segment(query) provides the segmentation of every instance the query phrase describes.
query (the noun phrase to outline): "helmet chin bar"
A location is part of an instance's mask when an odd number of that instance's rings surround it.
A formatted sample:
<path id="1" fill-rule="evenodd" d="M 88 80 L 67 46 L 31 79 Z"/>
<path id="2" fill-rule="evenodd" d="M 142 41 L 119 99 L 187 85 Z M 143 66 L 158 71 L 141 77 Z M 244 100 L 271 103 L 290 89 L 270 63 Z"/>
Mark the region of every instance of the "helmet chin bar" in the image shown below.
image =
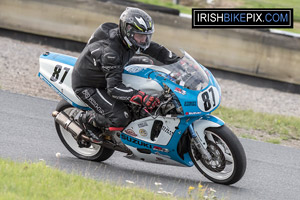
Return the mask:
<path id="1" fill-rule="evenodd" d="M 124 39 L 127 44 L 130 49 L 133 45 L 130 41 L 127 36 L 124 36 Z"/>
<path id="2" fill-rule="evenodd" d="M 142 50 L 140 49 L 145 50 L 149 47 L 150 43 L 149 41 L 149 45 L 146 46 L 146 44 L 144 48 L 138 45 L 136 41 L 135 43 L 137 44 L 134 44 L 129 40 L 127 36 L 124 36 L 124 39 L 127 44 L 129 48 L 133 48 L 135 51 L 139 51 Z"/>

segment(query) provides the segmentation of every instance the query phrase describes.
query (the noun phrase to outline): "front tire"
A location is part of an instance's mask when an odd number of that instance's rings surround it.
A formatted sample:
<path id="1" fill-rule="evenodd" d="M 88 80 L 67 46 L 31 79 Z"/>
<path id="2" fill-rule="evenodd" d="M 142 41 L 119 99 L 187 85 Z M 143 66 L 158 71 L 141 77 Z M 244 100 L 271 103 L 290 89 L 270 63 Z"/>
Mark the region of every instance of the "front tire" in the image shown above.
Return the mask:
<path id="1" fill-rule="evenodd" d="M 238 139 L 232 131 L 224 124 L 223 126 L 214 128 L 209 128 L 205 130 L 205 137 L 207 144 L 207 149 L 211 156 L 212 156 L 212 160 L 208 161 L 204 159 L 195 146 L 193 140 L 191 140 L 189 151 L 190 156 L 193 162 L 197 168 L 205 177 L 214 182 L 228 185 L 233 184 L 240 180 L 243 176 L 245 172 L 246 168 L 246 156 L 243 147 Z"/>
<path id="2" fill-rule="evenodd" d="M 81 159 L 100 162 L 106 160 L 110 157 L 111 157 L 114 152 L 114 150 L 102 147 L 102 146 L 95 144 L 91 143 L 88 148 L 81 148 L 71 134 L 56 122 L 55 121 L 55 125 L 57 133 L 60 139 L 66 148 L 75 156 Z M 61 100 L 58 104 L 56 108 L 58 112 L 64 111 L 67 115 L 68 114 L 74 109 L 79 109 L 74 107 L 64 100 Z"/>

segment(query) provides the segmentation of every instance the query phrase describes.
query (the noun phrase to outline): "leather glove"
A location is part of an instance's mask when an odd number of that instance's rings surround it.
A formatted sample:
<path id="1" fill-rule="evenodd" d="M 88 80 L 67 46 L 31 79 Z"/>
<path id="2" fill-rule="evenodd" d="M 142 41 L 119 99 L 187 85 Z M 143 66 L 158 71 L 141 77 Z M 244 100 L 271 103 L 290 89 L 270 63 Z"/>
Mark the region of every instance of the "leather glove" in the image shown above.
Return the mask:
<path id="1" fill-rule="evenodd" d="M 141 105 L 146 107 L 147 109 L 151 110 L 158 106 L 160 104 L 160 100 L 156 97 L 150 96 L 152 95 L 147 95 L 147 94 L 141 91 L 138 91 L 136 94 L 131 97 L 130 102 L 137 105 Z"/>

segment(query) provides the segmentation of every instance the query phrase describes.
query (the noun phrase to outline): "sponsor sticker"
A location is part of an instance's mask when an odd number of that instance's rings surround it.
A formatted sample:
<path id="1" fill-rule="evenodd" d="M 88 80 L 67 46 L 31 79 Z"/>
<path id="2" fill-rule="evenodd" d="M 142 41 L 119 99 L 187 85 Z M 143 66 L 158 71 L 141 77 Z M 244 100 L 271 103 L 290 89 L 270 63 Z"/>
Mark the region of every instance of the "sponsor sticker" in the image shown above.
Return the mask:
<path id="1" fill-rule="evenodd" d="M 146 135 L 147 137 L 147 131 L 144 129 L 140 129 L 139 132 L 140 135 L 145 137 Z"/>
<path id="2" fill-rule="evenodd" d="M 195 115 L 202 114 L 202 112 L 187 112 L 184 114 L 189 115 Z"/>
<path id="3" fill-rule="evenodd" d="M 177 87 L 175 88 L 175 92 L 179 93 L 183 95 L 186 95 L 186 91 L 181 89 Z"/>
<path id="4" fill-rule="evenodd" d="M 169 152 L 169 149 L 164 148 L 156 146 L 154 146 L 153 149 L 159 151 L 167 153 Z"/>
<path id="5" fill-rule="evenodd" d="M 131 143 L 136 144 L 140 146 L 145 147 L 151 149 L 152 149 L 152 145 L 148 143 L 142 141 L 135 138 L 131 138 L 131 137 L 124 134 L 121 134 L 121 139 L 125 140 Z"/>
<path id="6" fill-rule="evenodd" d="M 131 73 L 137 73 L 143 70 L 144 68 L 137 66 L 128 66 L 124 68 L 126 69 L 124 70 L 126 70 Z"/>
<path id="7" fill-rule="evenodd" d="M 186 101 L 185 103 L 184 101 L 184 106 L 197 106 L 197 102 L 195 101 Z"/>
<path id="8" fill-rule="evenodd" d="M 127 129 L 123 132 L 126 132 L 124 133 L 133 137 L 136 137 L 138 135 L 131 129 Z"/>
<path id="9" fill-rule="evenodd" d="M 139 122 L 138 127 L 141 128 L 148 126 L 147 122 L 145 121 L 145 122 L 140 123 Z"/>
<path id="10" fill-rule="evenodd" d="M 168 135 L 172 135 L 173 133 L 169 128 L 163 125 L 162 127 L 162 131 L 168 134 Z"/>

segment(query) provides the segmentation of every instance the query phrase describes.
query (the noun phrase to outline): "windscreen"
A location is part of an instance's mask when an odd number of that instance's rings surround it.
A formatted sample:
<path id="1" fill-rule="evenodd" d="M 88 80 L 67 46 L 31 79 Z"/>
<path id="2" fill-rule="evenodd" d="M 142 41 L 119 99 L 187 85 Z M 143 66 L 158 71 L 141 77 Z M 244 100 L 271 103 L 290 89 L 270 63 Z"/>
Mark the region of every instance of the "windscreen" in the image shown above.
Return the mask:
<path id="1" fill-rule="evenodd" d="M 199 63 L 193 59 L 188 53 L 184 52 L 184 55 L 178 62 L 168 65 L 161 66 L 169 71 L 168 76 L 169 79 L 179 85 L 192 90 L 201 90 L 207 86 L 209 82 L 209 79 L 206 73 Z"/>

